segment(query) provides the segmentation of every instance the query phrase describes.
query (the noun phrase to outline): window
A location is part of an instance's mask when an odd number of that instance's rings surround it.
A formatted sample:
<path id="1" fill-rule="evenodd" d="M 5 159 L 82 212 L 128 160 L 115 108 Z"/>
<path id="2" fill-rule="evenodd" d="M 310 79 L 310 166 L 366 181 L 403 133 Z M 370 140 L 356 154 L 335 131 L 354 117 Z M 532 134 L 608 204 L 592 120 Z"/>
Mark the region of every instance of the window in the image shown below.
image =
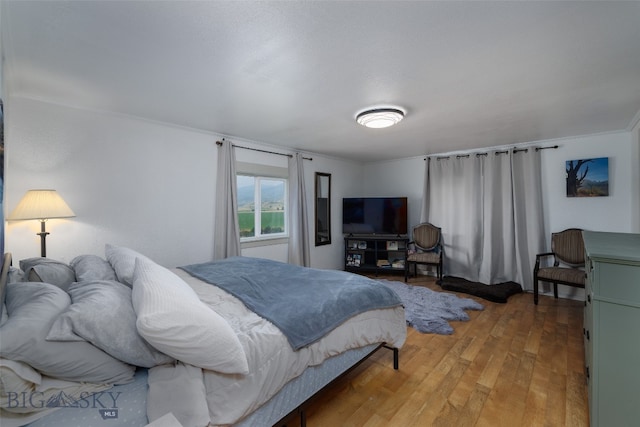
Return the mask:
<path id="1" fill-rule="evenodd" d="M 286 237 L 288 233 L 287 228 L 287 208 L 286 201 L 287 179 L 281 178 L 244 175 L 237 174 L 237 180 L 238 196 L 237 194 L 239 224 L 241 241 L 257 240 L 261 239 Z"/>

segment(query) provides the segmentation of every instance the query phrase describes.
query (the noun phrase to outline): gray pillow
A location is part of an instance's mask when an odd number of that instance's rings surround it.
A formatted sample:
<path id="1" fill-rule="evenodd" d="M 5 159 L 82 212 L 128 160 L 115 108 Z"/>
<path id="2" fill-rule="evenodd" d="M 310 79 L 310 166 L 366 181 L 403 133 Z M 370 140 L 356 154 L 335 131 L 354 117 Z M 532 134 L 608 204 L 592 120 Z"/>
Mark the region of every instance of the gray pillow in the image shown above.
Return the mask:
<path id="1" fill-rule="evenodd" d="M 48 341 L 71 341 L 86 340 L 117 359 L 133 365 L 144 367 L 151 367 L 161 364 L 173 362 L 174 359 L 160 352 L 148 344 L 139 334 L 136 328 L 136 317 L 131 300 L 131 288 L 116 281 L 103 281 L 98 280 L 89 282 L 79 282 L 70 286 L 68 292 L 71 296 L 72 303 L 68 309 L 55 320 L 47 336 Z"/>
<path id="2" fill-rule="evenodd" d="M 87 342 L 50 342 L 45 339 L 54 321 L 70 306 L 70 298 L 68 294 L 56 286 L 46 283 L 22 282 L 7 285 L 6 306 L 9 318 L 0 328 L 0 357 L 26 363 L 47 376 L 73 381 L 122 384 L 132 381 L 135 370 L 134 366 L 128 365 L 116 359 Z"/>
<path id="3" fill-rule="evenodd" d="M 151 261 L 149 258 L 129 248 L 106 244 L 105 247 L 105 255 L 107 260 L 115 271 L 119 282 L 123 283 L 131 287 L 133 284 L 133 274 L 134 272 L 136 259 L 139 258 Z"/>
<path id="4" fill-rule="evenodd" d="M 33 282 L 43 282 L 55 285 L 66 291 L 70 284 L 76 281 L 75 272 L 68 264 L 47 258 L 38 257 L 25 259 L 20 261 L 20 268 L 24 273 L 24 279 Z"/>
<path id="5" fill-rule="evenodd" d="M 106 260 L 96 255 L 92 255 L 80 255 L 73 259 L 70 263 L 71 268 L 74 270 L 77 283 L 78 282 L 101 280 L 111 280 L 116 281 L 117 279 L 115 271 Z"/>
<path id="6" fill-rule="evenodd" d="M 8 273 L 8 279 L 7 283 L 11 283 L 20 282 L 24 281 L 24 273 L 21 269 L 11 266 Z"/>

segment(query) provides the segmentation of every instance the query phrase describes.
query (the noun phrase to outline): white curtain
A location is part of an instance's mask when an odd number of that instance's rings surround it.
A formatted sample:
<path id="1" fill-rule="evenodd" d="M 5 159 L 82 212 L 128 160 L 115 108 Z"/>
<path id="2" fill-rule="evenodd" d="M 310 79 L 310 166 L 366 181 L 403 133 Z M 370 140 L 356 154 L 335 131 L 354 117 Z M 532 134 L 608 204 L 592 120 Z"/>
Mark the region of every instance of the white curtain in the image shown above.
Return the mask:
<path id="1" fill-rule="evenodd" d="M 445 274 L 490 284 L 512 281 L 519 283 L 527 290 L 532 288 L 532 272 L 536 253 L 543 252 L 545 235 L 542 217 L 542 199 L 540 169 L 540 154 L 534 149 L 522 150 L 428 159 L 425 171 L 426 179 L 423 206 L 423 219 L 442 228 L 445 258 Z"/>
<path id="2" fill-rule="evenodd" d="M 480 266 L 477 281 L 488 284 L 499 283 L 512 280 L 516 273 L 513 209 L 511 174 L 511 153 L 496 152 L 481 156 L 476 156 L 481 162 L 481 190 L 482 222 L 481 227 L 482 243 Z"/>
<path id="3" fill-rule="evenodd" d="M 531 147 L 525 150 L 519 150 L 513 154 L 513 186 L 515 233 L 516 242 L 515 249 L 516 253 L 517 271 L 516 282 L 522 284 L 525 290 L 533 290 L 533 271 L 536 254 L 545 252 L 546 232 L 544 226 L 542 195 L 541 166 L 541 152 L 535 148 Z"/>
<path id="4" fill-rule="evenodd" d="M 288 263 L 304 266 L 310 266 L 310 254 L 307 199 L 303 165 L 303 156 L 299 152 L 290 157 L 288 162 L 289 176 L 289 230 Z"/>
<path id="5" fill-rule="evenodd" d="M 214 230 L 214 259 L 220 259 L 240 255 L 240 239 L 237 204 L 237 189 L 235 153 L 233 146 L 229 141 L 223 141 L 218 153 L 216 185 L 215 215 Z"/>
<path id="6" fill-rule="evenodd" d="M 427 221 L 441 228 L 444 247 L 444 268 L 446 274 L 477 281 L 480 264 L 481 241 L 478 237 L 481 230 L 481 209 L 480 200 L 481 186 L 479 181 L 480 173 L 480 160 L 474 156 L 454 156 L 447 158 L 429 158 L 429 176 L 428 189 L 426 193 L 428 210 Z"/>
<path id="7" fill-rule="evenodd" d="M 425 169 L 423 185 L 423 194 L 421 206 L 420 223 L 428 222 L 429 210 L 429 179 L 430 171 L 429 173 L 430 157 L 425 160 Z"/>

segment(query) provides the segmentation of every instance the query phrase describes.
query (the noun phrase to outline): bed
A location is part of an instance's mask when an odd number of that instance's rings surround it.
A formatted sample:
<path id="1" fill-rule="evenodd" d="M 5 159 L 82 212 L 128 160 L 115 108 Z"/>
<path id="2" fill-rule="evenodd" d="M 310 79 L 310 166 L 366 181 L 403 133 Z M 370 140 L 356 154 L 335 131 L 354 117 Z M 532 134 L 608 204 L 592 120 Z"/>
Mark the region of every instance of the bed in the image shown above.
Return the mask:
<path id="1" fill-rule="evenodd" d="M 2 281 L 2 325 L 0 329 L 0 371 L 2 375 L 2 426 L 136 426 L 277 425 L 297 414 L 304 425 L 304 404 L 321 389 L 383 347 L 393 351 L 394 368 L 398 369 L 398 351 L 407 336 L 404 310 L 397 295 L 372 279 L 343 272 L 309 269 L 266 260 L 242 257 L 167 269 L 129 248 L 106 245 L 104 258 L 94 255 L 80 255 L 67 264 L 47 259 L 29 259 L 10 269 L 10 254 L 4 256 Z M 42 362 L 37 356 L 49 352 L 59 360 Z M 99 361 L 99 367 L 86 366 L 86 356 Z"/>

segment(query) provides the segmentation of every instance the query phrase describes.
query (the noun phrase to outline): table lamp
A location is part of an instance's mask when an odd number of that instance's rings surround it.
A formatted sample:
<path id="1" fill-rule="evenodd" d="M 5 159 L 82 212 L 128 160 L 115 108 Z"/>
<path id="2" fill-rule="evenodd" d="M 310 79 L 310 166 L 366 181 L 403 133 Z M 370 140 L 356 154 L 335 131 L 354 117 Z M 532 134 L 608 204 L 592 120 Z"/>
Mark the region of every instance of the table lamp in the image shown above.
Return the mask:
<path id="1" fill-rule="evenodd" d="M 41 256 L 46 258 L 46 237 L 49 233 L 45 230 L 45 223 L 47 219 L 76 217 L 74 213 L 55 190 L 29 190 L 22 198 L 17 206 L 6 220 L 26 220 L 37 219 L 41 221 L 41 232 L 37 233 L 41 238 Z"/>

